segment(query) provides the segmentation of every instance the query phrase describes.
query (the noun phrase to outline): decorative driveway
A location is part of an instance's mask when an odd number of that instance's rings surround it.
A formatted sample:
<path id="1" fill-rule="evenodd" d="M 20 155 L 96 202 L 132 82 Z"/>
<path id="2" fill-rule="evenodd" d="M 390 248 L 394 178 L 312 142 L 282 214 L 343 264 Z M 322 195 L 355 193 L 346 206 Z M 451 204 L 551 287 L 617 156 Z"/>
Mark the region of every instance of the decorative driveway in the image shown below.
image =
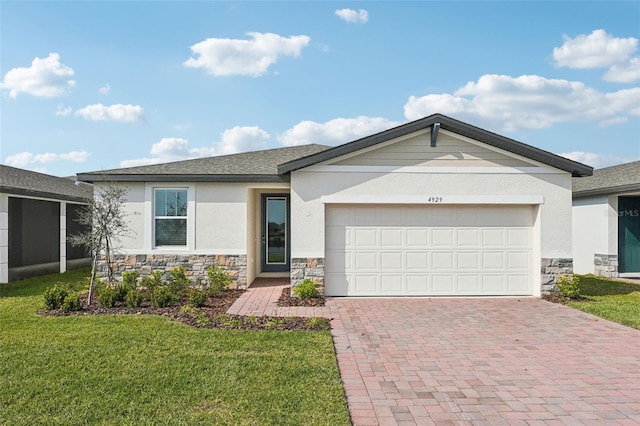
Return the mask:
<path id="1" fill-rule="evenodd" d="M 335 298 L 326 304 L 339 313 L 332 323 L 337 356 L 353 423 L 357 425 L 415 424 L 419 425 L 442 424 L 640 424 L 640 331 L 601 319 L 574 309 L 535 298 L 357 298 Z"/>

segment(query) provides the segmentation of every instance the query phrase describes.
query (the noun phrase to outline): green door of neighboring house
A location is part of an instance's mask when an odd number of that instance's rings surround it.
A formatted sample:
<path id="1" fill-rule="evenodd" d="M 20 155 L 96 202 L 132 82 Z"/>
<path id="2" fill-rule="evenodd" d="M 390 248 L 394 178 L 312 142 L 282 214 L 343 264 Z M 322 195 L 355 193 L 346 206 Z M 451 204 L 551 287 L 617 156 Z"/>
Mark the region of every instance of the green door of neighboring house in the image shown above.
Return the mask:
<path id="1" fill-rule="evenodd" d="M 627 273 L 640 272 L 640 197 L 618 197 L 618 237 L 619 273 Z"/>

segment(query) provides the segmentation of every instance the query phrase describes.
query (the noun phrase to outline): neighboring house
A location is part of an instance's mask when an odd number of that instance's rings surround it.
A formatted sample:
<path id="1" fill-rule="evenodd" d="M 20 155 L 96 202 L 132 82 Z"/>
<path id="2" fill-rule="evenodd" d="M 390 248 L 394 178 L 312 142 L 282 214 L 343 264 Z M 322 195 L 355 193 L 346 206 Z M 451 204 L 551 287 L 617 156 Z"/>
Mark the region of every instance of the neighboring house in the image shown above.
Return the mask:
<path id="1" fill-rule="evenodd" d="M 82 228 L 76 220 L 79 210 L 93 195 L 93 187 L 85 183 L 76 182 L 70 178 L 62 178 L 6 166 L 0 164 L 0 284 L 33 276 L 59 272 L 90 265 L 90 259 L 84 247 L 75 247 L 67 242 L 67 236 L 79 232 Z"/>
<path id="2" fill-rule="evenodd" d="M 108 182 L 129 187 L 126 211 L 139 213 L 131 221 L 135 234 L 122 241 L 122 252 L 116 259 L 120 271 L 137 268 L 148 274 L 152 270 L 185 265 L 194 277 L 204 277 L 206 268 L 213 263 L 222 264 L 235 275 L 239 287 L 244 287 L 260 276 L 290 276 L 294 286 L 306 277 L 318 280 L 327 296 L 417 295 L 537 295 L 553 287 L 557 275 L 572 273 L 571 222 L 571 178 L 590 175 L 593 168 L 438 114 L 336 147 L 309 145 L 162 164 L 78 174 L 78 179 L 102 185 Z"/>
<path id="3" fill-rule="evenodd" d="M 583 274 L 589 273 L 611 277 L 640 277 L 640 161 L 595 170 L 591 177 L 573 180 L 573 229 L 574 271 Z"/>

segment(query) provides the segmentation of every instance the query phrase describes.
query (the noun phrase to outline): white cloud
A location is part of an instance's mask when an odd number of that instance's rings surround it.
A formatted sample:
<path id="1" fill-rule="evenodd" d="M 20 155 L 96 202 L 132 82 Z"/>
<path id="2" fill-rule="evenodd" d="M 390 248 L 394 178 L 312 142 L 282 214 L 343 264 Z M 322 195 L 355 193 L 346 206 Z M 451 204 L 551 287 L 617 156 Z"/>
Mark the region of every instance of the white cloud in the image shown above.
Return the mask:
<path id="1" fill-rule="evenodd" d="M 65 108 L 63 104 L 58 104 L 57 107 L 55 114 L 57 116 L 67 116 L 71 114 L 72 110 L 72 108 L 71 107 L 67 107 Z"/>
<path id="2" fill-rule="evenodd" d="M 132 105 L 116 104 L 108 106 L 101 104 L 93 104 L 77 110 L 75 115 L 79 116 L 91 121 L 106 121 L 129 122 L 131 123 L 144 121 L 144 109 L 138 105 Z"/>
<path id="3" fill-rule="evenodd" d="M 624 157 L 608 154 L 602 154 L 579 151 L 575 151 L 571 152 L 557 154 L 559 155 L 591 166 L 597 169 L 639 160 L 640 156 L 632 157 Z"/>
<path id="4" fill-rule="evenodd" d="M 67 91 L 75 85 L 75 81 L 70 79 L 74 74 L 74 69 L 60 63 L 60 57 L 58 53 L 50 53 L 48 57 L 44 58 L 40 58 L 36 57 L 29 68 L 20 67 L 12 69 L 6 73 L 3 80 L 0 84 L 0 88 L 8 90 L 11 98 L 16 98 L 19 93 L 26 93 L 38 97 L 56 97 L 64 95 Z"/>
<path id="5" fill-rule="evenodd" d="M 587 35 L 579 35 L 572 39 L 565 35 L 563 45 L 553 49 L 553 57 L 556 65 L 560 67 L 579 68 L 585 69 L 606 67 L 623 62 L 631 56 L 637 49 L 638 43 L 638 39 L 632 37 L 626 38 L 617 38 L 607 34 L 604 30 L 598 29 Z"/>
<path id="6" fill-rule="evenodd" d="M 335 15 L 347 22 L 352 23 L 360 23 L 365 24 L 368 20 L 368 12 L 363 9 L 358 10 L 358 11 L 351 9 L 344 8 L 346 9 L 340 9 L 335 11 Z"/>
<path id="7" fill-rule="evenodd" d="M 90 153 L 86 151 L 71 151 L 71 152 L 59 154 L 55 153 L 49 153 L 35 154 L 28 152 L 23 152 L 11 155 L 6 157 L 5 161 L 8 165 L 21 168 L 28 168 L 33 170 L 37 170 L 37 165 L 41 165 L 59 161 L 69 161 L 77 163 L 81 163 L 86 161 L 90 155 Z"/>
<path id="8" fill-rule="evenodd" d="M 278 140 L 285 146 L 291 146 L 309 144 L 313 143 L 317 144 L 336 145 L 352 141 L 396 126 L 400 124 L 399 122 L 390 121 L 381 117 L 373 117 L 359 116 L 355 118 L 339 118 L 333 119 L 324 123 L 319 123 L 312 121 L 303 121 L 278 136 Z"/>
<path id="9" fill-rule="evenodd" d="M 102 87 L 99 88 L 98 92 L 105 95 L 108 94 L 110 92 L 111 88 L 109 84 L 110 83 L 106 83 L 106 85 Z"/>
<path id="10" fill-rule="evenodd" d="M 431 94 L 424 96 L 411 96 L 404 107 L 405 117 L 411 121 L 437 112 L 454 116 L 459 119 L 473 122 L 507 132 L 523 129 L 536 129 L 549 128 L 553 123 L 595 121 L 607 125 L 622 120 L 627 117 L 640 115 L 640 88 L 635 88 L 603 93 L 580 82 L 546 78 L 534 75 L 525 75 L 517 77 L 502 75 L 483 75 L 475 82 L 470 82 L 451 94 Z"/>
<path id="11" fill-rule="evenodd" d="M 205 68 L 208 74 L 216 76 L 242 75 L 255 77 L 265 74 L 270 66 L 276 63 L 279 57 L 284 56 L 300 57 L 301 50 L 309 44 L 310 38 L 304 35 L 285 37 L 271 33 L 248 32 L 250 40 L 213 38 L 209 38 L 190 47 L 196 57 L 190 58 L 184 62 L 184 66 L 194 68 Z"/>
<path id="12" fill-rule="evenodd" d="M 602 78 L 607 81 L 625 83 L 629 83 L 640 80 L 640 57 L 632 57 L 638 48 L 638 39 L 633 37 L 623 38 L 613 37 L 601 29 L 597 29 L 588 35 L 579 35 L 574 38 L 563 36 L 564 42 L 562 46 L 553 49 L 553 58 L 556 66 L 582 69 L 603 68 L 609 68 Z"/>
<path id="13" fill-rule="evenodd" d="M 612 65 L 607 72 L 603 75 L 603 79 L 606 81 L 624 83 L 631 83 L 640 80 L 640 57 L 635 57 L 621 64 Z"/>
<path id="14" fill-rule="evenodd" d="M 150 151 L 151 157 L 137 159 L 125 160 L 120 163 L 120 167 L 131 167 L 154 164 L 218 155 L 224 155 L 263 149 L 266 147 L 266 143 L 270 137 L 268 133 L 256 126 L 248 127 L 236 126 L 221 133 L 221 139 L 209 147 L 190 147 L 187 139 L 171 137 L 161 139 L 160 142 L 153 144 Z"/>

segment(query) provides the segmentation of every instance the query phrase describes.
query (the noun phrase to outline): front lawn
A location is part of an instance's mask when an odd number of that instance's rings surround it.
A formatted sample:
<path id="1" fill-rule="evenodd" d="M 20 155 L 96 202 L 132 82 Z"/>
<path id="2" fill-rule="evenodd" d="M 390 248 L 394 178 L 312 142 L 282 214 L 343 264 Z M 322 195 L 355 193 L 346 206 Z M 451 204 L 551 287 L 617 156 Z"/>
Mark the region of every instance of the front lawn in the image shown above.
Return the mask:
<path id="1" fill-rule="evenodd" d="M 586 312 L 632 327 L 640 329 L 640 284 L 616 281 L 590 275 L 579 276 L 580 282 L 579 286 L 582 295 L 586 300 L 566 302 L 568 305 Z"/>
<path id="2" fill-rule="evenodd" d="M 308 332 L 249 331 L 197 329 L 159 316 L 127 315 L 45 317 L 35 314 L 43 306 L 42 292 L 58 280 L 81 286 L 87 270 L 63 274 L 37 278 L 0 286 L 0 424 L 231 424 L 235 425 L 290 424 L 314 424 L 349 425 L 349 419 L 330 334 L 327 330 Z"/>

